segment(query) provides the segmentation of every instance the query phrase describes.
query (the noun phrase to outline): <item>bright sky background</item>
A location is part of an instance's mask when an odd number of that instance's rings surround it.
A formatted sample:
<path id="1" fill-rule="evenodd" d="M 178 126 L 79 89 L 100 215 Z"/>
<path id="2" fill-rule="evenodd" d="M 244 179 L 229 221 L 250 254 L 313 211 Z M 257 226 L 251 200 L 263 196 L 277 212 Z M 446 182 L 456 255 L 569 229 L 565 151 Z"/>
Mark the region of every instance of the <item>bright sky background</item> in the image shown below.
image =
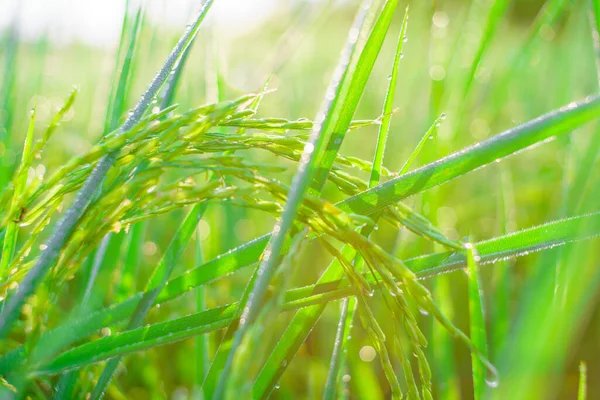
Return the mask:
<path id="1" fill-rule="evenodd" d="M 32 39 L 44 34 L 48 33 L 53 41 L 68 42 L 76 39 L 91 45 L 108 46 L 116 43 L 120 34 L 120 28 L 126 0 L 0 0 L 0 29 L 4 29 L 17 18 L 21 37 L 25 39 Z M 294 0 L 216 0 L 209 14 L 209 18 L 215 20 L 218 25 L 233 34 L 241 34 L 254 26 L 271 13 L 276 5 L 283 5 Z M 147 17 L 155 21 L 177 27 L 184 25 L 189 21 L 203 0 L 145 0 L 147 7 Z"/>

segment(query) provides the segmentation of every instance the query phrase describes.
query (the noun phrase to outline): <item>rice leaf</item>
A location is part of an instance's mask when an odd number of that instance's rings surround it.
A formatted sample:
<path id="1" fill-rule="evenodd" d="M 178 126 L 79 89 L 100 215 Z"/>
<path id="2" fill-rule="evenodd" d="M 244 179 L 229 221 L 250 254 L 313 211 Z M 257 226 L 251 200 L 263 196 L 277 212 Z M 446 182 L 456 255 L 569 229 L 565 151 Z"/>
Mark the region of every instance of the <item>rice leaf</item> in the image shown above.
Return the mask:
<path id="1" fill-rule="evenodd" d="M 32 150 L 33 138 L 35 122 L 35 109 L 31 111 L 29 126 L 27 132 L 22 155 L 21 162 L 17 171 L 24 171 L 15 177 L 13 196 L 12 202 L 10 206 L 10 210 L 18 211 L 18 215 L 14 215 L 8 225 L 3 243 L 2 250 L 0 257 L 0 277 L 4 277 L 11 262 L 16 248 L 18 231 L 18 227 L 21 217 L 25 210 L 19 206 L 20 198 L 25 189 L 27 176 L 26 172 L 30 166 L 31 161 L 29 155 Z"/>
<path id="2" fill-rule="evenodd" d="M 428 140 L 433 138 L 433 136 L 437 131 L 442 122 L 445 118 L 445 114 L 441 114 L 434 122 L 426 132 L 420 140 L 415 148 L 401 168 L 398 175 L 406 174 L 409 170 L 411 165 L 421 152 Z"/>
<path id="3" fill-rule="evenodd" d="M 587 396 L 587 365 L 584 361 L 580 361 L 579 370 L 580 375 L 579 376 L 578 396 L 577 399 L 580 400 L 586 400 Z"/>
<path id="4" fill-rule="evenodd" d="M 327 146 L 321 155 L 321 150 L 317 150 L 317 167 L 309 192 L 314 195 L 320 192 L 342 143 L 358 104 L 363 93 L 390 26 L 392 18 L 395 13 L 398 3 L 394 0 L 387 0 L 384 5 L 370 34 L 360 54 L 355 62 L 351 61 L 342 77 L 341 83 L 332 104 L 334 118 L 326 119 L 323 123 L 323 129 L 328 138 Z M 390 114 L 392 106 L 390 102 L 388 106 L 390 110 L 383 113 L 382 129 L 388 130 Z M 387 120 L 388 125 L 383 127 L 384 120 Z M 384 147 L 378 150 L 383 153 Z"/>
<path id="5" fill-rule="evenodd" d="M 236 304 L 231 304 L 173 320 L 151 325 L 93 341 L 67 351 L 50 361 L 40 365 L 34 369 L 34 374 L 51 374 L 75 367 L 95 362 L 126 353 L 173 342 L 224 327 L 240 314 Z M 573 242 L 585 240 L 600 235 L 600 212 L 551 222 L 506 235 L 474 243 L 481 258 L 479 262 L 480 266 L 492 264 L 508 258 L 523 256 L 539 251 L 555 248 Z M 355 290 L 347 285 L 347 281 L 341 279 L 343 275 L 340 272 L 337 276 L 331 275 L 317 284 L 291 290 L 285 296 L 284 310 L 306 307 L 315 308 L 334 300 L 355 295 Z M 441 252 L 409 259 L 404 262 L 422 279 L 449 272 L 461 270 L 468 265 L 468 257 L 463 253 Z M 277 372 L 263 370 L 253 389 L 253 397 L 262 397 L 269 386 L 265 380 L 278 380 L 269 375 Z M 0 374 L 13 367 L 22 355 L 21 351 L 13 351 L 0 359 Z M 270 358 L 276 358 L 284 354 L 292 354 L 284 348 L 295 344 L 279 342 Z M 101 311 L 85 319 L 97 321 L 103 313 L 105 323 L 112 323 L 116 321 Z M 367 273 L 365 279 L 375 285 L 374 277 Z M 345 257 L 352 256 L 352 249 L 347 249 Z M 290 324 L 289 329 L 294 329 L 303 325 Z M 310 315 L 303 315 L 306 320 Z"/>

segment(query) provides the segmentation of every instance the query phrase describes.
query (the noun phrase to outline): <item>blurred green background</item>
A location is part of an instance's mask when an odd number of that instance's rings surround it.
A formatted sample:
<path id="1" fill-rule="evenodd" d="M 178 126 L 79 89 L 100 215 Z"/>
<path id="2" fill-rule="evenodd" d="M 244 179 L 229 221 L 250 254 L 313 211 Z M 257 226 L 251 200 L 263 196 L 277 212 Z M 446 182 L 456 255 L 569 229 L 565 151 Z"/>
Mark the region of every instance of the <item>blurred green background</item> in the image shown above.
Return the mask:
<path id="1" fill-rule="evenodd" d="M 397 172 L 434 119 L 443 111 L 447 116 L 437 136 L 428 143 L 418 163 L 429 162 L 598 90 L 593 48 L 585 1 L 547 2 L 558 5 L 555 17 L 538 26 L 544 1 L 512 1 L 475 75 L 470 94 L 463 96 L 463 88 L 493 0 L 466 1 L 410 1 L 410 20 L 390 136 L 384 165 Z M 276 5 L 251 29 L 236 35 L 215 20 L 203 27 L 189 57 L 176 98 L 182 109 L 259 90 L 270 73 L 274 73 L 271 87 L 278 89 L 264 98 L 258 116 L 312 119 L 317 111 L 350 26 L 358 1 L 287 1 Z M 44 128 L 74 84 L 81 88 L 75 107 L 49 145 L 35 173 L 48 172 L 91 147 L 101 135 L 115 63 L 116 46 L 97 46 L 79 42 L 57 43 L 44 35 L 23 41 L 19 36 L 19 27 L 6 26 L 1 37 L 0 125 L 5 141 L 0 144 L 0 170 L 5 180 L 18 160 L 32 106 L 37 108 L 38 129 Z M 450 237 L 482 239 L 598 208 L 594 201 L 584 201 L 587 194 L 568 191 L 578 171 L 577 166 L 591 142 L 593 126 L 583 129 L 410 199 L 406 202 L 429 218 Z M 112 398 L 186 398 L 191 391 L 194 369 L 189 358 L 195 341 L 187 340 L 129 356 L 125 363 L 127 374 L 120 374 L 109 394 Z M 274 398 L 317 398 L 324 385 L 339 312 L 337 303 L 332 303 L 283 377 Z M 496 287 L 508 276 L 510 313 L 518 322 L 523 301 L 533 296 L 526 283 L 541 268 L 550 268 L 565 259 L 559 249 L 482 268 L 491 344 L 505 332 L 492 321 L 498 306 Z M 600 393 L 600 383 L 593 378 L 598 371 L 600 350 L 597 295 L 593 292 L 579 320 L 577 339 L 569 344 L 563 369 L 540 375 L 540 382 L 553 381 L 555 398 L 575 398 L 580 359 L 588 362 L 590 393 Z M 254 211 L 212 206 L 201 223 L 202 243 L 207 260 L 271 230 L 275 219 Z M 440 398 L 472 398 L 469 350 L 431 325 L 431 317 L 421 317 L 430 345 L 436 392 Z M 172 47 L 182 28 L 146 17 L 134 61 L 135 77 L 131 93 L 141 93 Z M 364 330 L 354 328 L 349 355 L 352 398 L 384 398 L 388 387 L 378 361 L 362 361 L 358 350 L 370 344 Z M 377 118 L 381 110 L 402 16 L 398 14 L 359 107 L 357 119 Z M 458 272 L 428 280 L 435 296 L 462 330 L 468 330 L 466 274 Z M 145 241 L 142 274 L 158 262 L 184 212 L 176 212 L 150 221 Z M 440 249 L 436 245 L 405 231 L 397 238 L 396 231 L 384 225 L 373 236 L 383 247 L 403 259 Z M 208 307 L 238 300 L 251 271 L 247 269 L 208 286 Z M 317 246 L 310 246 L 293 280 L 295 286 L 314 283 L 331 258 Z M 372 159 L 378 127 L 373 126 L 350 132 L 341 150 L 342 154 Z M 193 312 L 195 298 L 187 295 L 153 310 L 148 322 L 160 321 Z M 586 255 L 576 261 L 593 265 L 598 263 L 597 240 L 570 250 Z M 289 182 L 295 166 L 258 151 L 244 155 L 258 161 L 285 163 L 291 168 L 279 178 Z M 189 250 L 175 275 L 193 265 L 193 248 Z M 333 186 L 327 186 L 323 196 L 332 201 L 344 198 Z M 588 189 L 598 182 L 598 170 L 587 171 Z M 209 335 L 212 351 L 217 346 L 221 333 Z M 189 9 L 189 4 L 174 2 L 169 6 Z M 528 331 L 531 341 L 536 339 L 536 331 Z M 501 357 L 492 350 L 492 362 Z"/>

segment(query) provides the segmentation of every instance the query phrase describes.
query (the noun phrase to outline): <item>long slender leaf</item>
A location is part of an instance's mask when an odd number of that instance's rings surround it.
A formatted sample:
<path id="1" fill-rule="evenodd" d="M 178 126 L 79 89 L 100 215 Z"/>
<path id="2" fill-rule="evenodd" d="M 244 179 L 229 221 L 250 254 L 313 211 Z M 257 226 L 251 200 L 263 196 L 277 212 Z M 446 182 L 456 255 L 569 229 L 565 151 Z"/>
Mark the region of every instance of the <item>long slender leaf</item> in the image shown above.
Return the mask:
<path id="1" fill-rule="evenodd" d="M 168 247 L 161 261 L 157 266 L 154 271 L 144 294 L 128 324 L 128 329 L 134 329 L 143 324 L 147 314 L 155 302 L 158 295 L 166 283 L 176 263 L 181 256 L 206 208 L 207 203 L 199 203 L 193 207 L 180 226 Z M 122 357 L 117 357 L 112 359 L 108 362 L 90 396 L 93 399 L 99 399 L 103 398 L 106 389 Z"/>
<path id="2" fill-rule="evenodd" d="M 587 396 L 587 366 L 585 362 L 581 360 L 579 367 L 579 371 L 580 375 L 579 378 L 578 395 L 577 399 L 580 400 L 586 400 Z"/>
<path id="3" fill-rule="evenodd" d="M 346 321 L 348 318 L 348 312 L 349 298 L 342 299 L 340 317 L 336 333 L 330 364 L 323 396 L 323 400 L 331 400 L 335 399 L 339 373 L 341 366 L 342 351 L 347 328 Z"/>
<path id="4" fill-rule="evenodd" d="M 16 248 L 18 231 L 19 219 L 13 219 L 6 229 L 6 235 L 4 240 L 0 257 L 0 277 L 4 277 L 9 266 Z M 27 165 L 30 153 L 32 149 L 35 120 L 35 110 L 31 111 L 29 127 L 26 136 L 21 162 L 18 171 L 26 171 L 29 166 Z M 19 209 L 18 204 L 21 195 L 25 188 L 27 176 L 25 173 L 17 175 L 13 195 L 13 204 L 11 204 L 11 209 Z"/>
<path id="5" fill-rule="evenodd" d="M 341 82 L 340 89 L 336 96 L 332 105 L 333 111 L 338 113 L 335 117 L 324 121 L 323 128 L 329 137 L 327 146 L 322 155 L 317 152 L 317 162 L 318 168 L 315 172 L 309 193 L 317 196 L 324 184 L 345 136 L 360 99 L 363 93 L 390 26 L 399 1 L 387 0 L 355 64 L 349 64 Z M 389 131 L 390 113 L 392 109 L 392 103 L 386 105 L 382 127 L 383 132 Z M 381 147 L 378 152 L 383 153 L 385 147 Z M 340 107 L 339 111 L 334 109 Z"/>
<path id="6" fill-rule="evenodd" d="M 468 291 L 469 295 L 470 336 L 473 343 L 486 358 L 487 356 L 487 342 L 483 304 L 483 294 L 479 277 L 478 264 L 480 257 L 473 244 L 466 244 L 467 250 L 469 285 Z M 477 356 L 471 355 L 473 376 L 474 398 L 477 400 L 482 398 L 486 385 L 486 372 L 485 367 L 481 362 Z"/>
<path id="7" fill-rule="evenodd" d="M 233 318 L 240 315 L 235 304 L 215 308 L 196 314 L 107 337 L 71 349 L 50 361 L 35 368 L 36 374 L 50 374 L 130 352 L 165 344 L 227 326 Z M 533 252 L 550 249 L 569 243 L 588 239 L 600 235 L 600 212 L 556 221 L 480 242 L 474 244 L 480 255 L 480 265 L 489 265 L 508 258 L 528 255 Z M 289 291 L 285 297 L 286 303 L 282 309 L 289 310 L 304 307 L 313 307 L 329 301 L 354 295 L 356 291 L 340 278 Z M 423 279 L 443 273 L 460 270 L 468 264 L 467 257 L 463 253 L 441 252 L 406 260 L 405 263 Z M 4 373 L 20 357 L 19 352 L 13 352 L 0 359 L 0 373 Z M 254 387 L 254 397 L 262 397 L 267 386 L 264 380 L 268 377 L 260 376 Z M 373 283 L 376 278 L 368 273 L 364 278 Z M 273 354 L 279 354 L 279 345 Z M 281 344 L 282 348 L 292 343 Z M 287 329 L 293 329 L 294 325 Z"/>

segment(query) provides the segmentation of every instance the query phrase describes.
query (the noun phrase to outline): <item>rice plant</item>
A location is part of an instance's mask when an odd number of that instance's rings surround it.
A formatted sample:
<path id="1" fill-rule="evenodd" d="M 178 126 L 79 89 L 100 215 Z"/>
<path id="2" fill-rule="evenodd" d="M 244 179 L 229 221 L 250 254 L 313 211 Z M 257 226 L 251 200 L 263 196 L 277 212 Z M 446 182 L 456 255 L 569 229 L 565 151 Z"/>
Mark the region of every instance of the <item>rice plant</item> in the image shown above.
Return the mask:
<path id="1" fill-rule="evenodd" d="M 397 0 L 367 0 L 319 5 L 300 1 L 281 6 L 250 35 L 225 46 L 210 18 L 217 1 L 204 0 L 177 40 L 153 19 L 149 4 L 127 2 L 106 92 L 89 93 L 100 86 L 91 70 L 84 86 L 67 89 L 51 108 L 43 94 L 57 83 L 23 79 L 19 64 L 25 60 L 67 58 L 81 48 L 22 39 L 15 24 L 2 37 L 3 79 L 0 100 L 0 397 L 8 399 L 125 398 L 372 398 L 447 399 L 592 397 L 596 393 L 593 332 L 598 284 L 596 238 L 600 233 L 600 211 L 594 201 L 598 189 L 596 120 L 600 115 L 600 2 L 549 0 L 537 7 L 509 1 L 406 4 Z M 29 63 L 29 76 L 45 76 L 46 63 Z"/>

